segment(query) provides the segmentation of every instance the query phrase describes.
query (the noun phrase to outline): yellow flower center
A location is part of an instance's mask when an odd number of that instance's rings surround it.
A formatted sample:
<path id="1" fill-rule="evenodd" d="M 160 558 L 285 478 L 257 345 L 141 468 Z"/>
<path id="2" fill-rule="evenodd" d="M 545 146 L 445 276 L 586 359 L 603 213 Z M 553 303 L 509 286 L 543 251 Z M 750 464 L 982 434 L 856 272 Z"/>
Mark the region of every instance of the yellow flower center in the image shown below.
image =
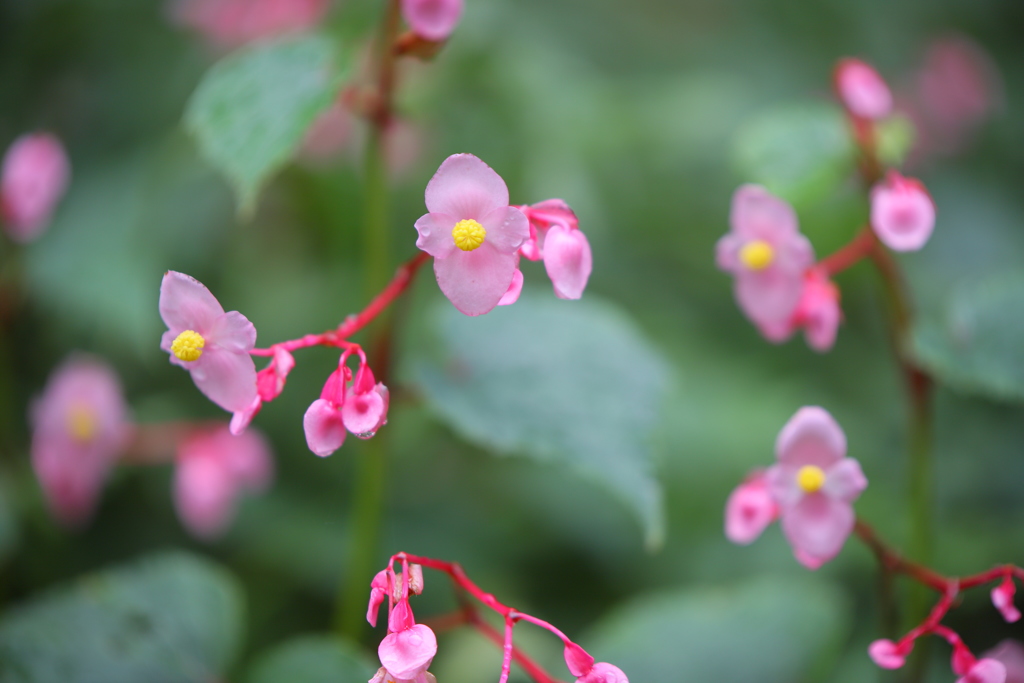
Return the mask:
<path id="1" fill-rule="evenodd" d="M 463 251 L 472 251 L 479 247 L 484 242 L 486 235 L 486 231 L 480 223 L 472 219 L 458 221 L 451 232 L 456 246 Z"/>
<path id="2" fill-rule="evenodd" d="M 755 240 L 745 244 L 740 250 L 739 257 L 743 264 L 748 268 L 756 271 L 761 270 L 769 266 L 773 261 L 775 256 L 773 246 L 762 240 Z"/>
<path id="3" fill-rule="evenodd" d="M 814 493 L 821 489 L 825 482 L 826 476 L 823 470 L 817 466 L 807 465 L 800 468 L 797 474 L 797 483 L 806 493 Z"/>
<path id="4" fill-rule="evenodd" d="M 95 412 L 87 405 L 83 403 L 75 403 L 68 410 L 65 418 L 67 430 L 76 441 L 83 442 L 88 442 L 95 436 L 97 429 L 97 422 Z"/>
<path id="5" fill-rule="evenodd" d="M 205 339 L 199 334 L 192 330 L 187 330 L 180 333 L 172 343 L 171 348 L 172 353 L 179 359 L 183 361 L 189 362 L 198 360 L 202 355 L 205 344 Z"/>

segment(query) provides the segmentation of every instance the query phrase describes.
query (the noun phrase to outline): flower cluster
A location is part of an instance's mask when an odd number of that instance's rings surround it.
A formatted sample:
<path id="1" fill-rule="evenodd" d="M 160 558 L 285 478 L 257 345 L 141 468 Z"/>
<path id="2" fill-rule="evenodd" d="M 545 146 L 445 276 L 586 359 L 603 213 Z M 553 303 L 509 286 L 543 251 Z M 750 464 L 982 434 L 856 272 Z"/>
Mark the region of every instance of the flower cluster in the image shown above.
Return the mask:
<path id="1" fill-rule="evenodd" d="M 902 177 L 896 170 L 890 170 L 883 179 L 871 179 L 870 204 L 870 226 L 839 253 L 817 263 L 811 243 L 800 233 L 795 210 L 786 202 L 758 185 L 743 185 L 733 194 L 729 232 L 716 243 L 717 266 L 735 277 L 735 296 L 741 309 L 767 340 L 777 343 L 787 340 L 796 331 L 803 328 L 809 346 L 824 353 L 833 346 L 842 317 L 839 290 L 830 277 L 866 256 L 876 257 L 881 244 L 895 251 L 920 250 L 933 233 L 936 207 L 920 180 Z M 875 148 L 875 123 L 891 114 L 892 96 L 886 84 L 870 66 L 858 60 L 841 60 L 836 70 L 836 89 L 850 119 L 856 139 L 871 168 L 878 164 Z"/>
<path id="2" fill-rule="evenodd" d="M 474 606 L 467 602 L 457 615 L 462 621 L 477 628 L 496 643 L 502 646 L 504 655 L 500 682 L 505 683 L 514 659 L 536 680 L 553 680 L 543 669 L 515 647 L 513 641 L 513 628 L 518 621 L 526 621 L 549 631 L 563 642 L 565 663 L 577 683 L 628 683 L 628 678 L 619 668 L 609 663 L 599 662 L 557 628 L 543 620 L 515 610 L 499 602 L 494 595 L 484 592 L 469 579 L 459 565 L 402 553 L 391 557 L 386 569 L 379 572 L 371 582 L 367 618 L 371 626 L 376 626 L 379 610 L 386 597 L 388 604 L 387 632 L 378 648 L 381 667 L 369 683 L 435 683 L 435 678 L 427 670 L 437 652 L 437 637 L 428 626 L 416 623 L 409 602 L 410 595 L 423 593 L 423 566 L 446 573 L 456 586 L 502 616 L 506 625 L 503 638 L 478 616 Z M 395 562 L 400 562 L 401 572 L 395 572 Z"/>
<path id="3" fill-rule="evenodd" d="M 28 242 L 35 239 L 46 229 L 53 211 L 66 189 L 70 174 L 70 167 L 64 148 L 56 137 L 45 133 L 26 134 L 17 139 L 6 152 L 0 172 L 0 217 L 10 238 L 19 242 Z"/>

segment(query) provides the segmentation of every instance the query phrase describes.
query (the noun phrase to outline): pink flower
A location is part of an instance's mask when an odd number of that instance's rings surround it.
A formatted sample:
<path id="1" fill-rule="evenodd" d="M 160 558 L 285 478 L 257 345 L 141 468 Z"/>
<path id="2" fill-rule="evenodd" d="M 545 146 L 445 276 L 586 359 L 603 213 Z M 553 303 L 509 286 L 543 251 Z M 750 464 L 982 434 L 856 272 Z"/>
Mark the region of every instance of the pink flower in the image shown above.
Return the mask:
<path id="1" fill-rule="evenodd" d="M 890 248 L 897 251 L 911 251 L 921 249 L 932 234 L 935 221 L 935 208 L 930 196 L 920 181 L 912 178 L 905 178 L 895 171 L 890 171 L 884 180 L 873 188 L 871 194 L 871 221 L 872 227 L 879 239 Z"/>
<path id="2" fill-rule="evenodd" d="M 886 669 L 897 669 L 902 667 L 905 663 L 906 658 L 909 654 L 913 647 L 913 640 L 909 641 L 905 644 L 899 645 L 888 639 L 880 639 L 875 641 L 869 646 L 868 651 L 869 655 L 875 664 L 880 667 Z"/>
<path id="3" fill-rule="evenodd" d="M 1024 683 L 1024 647 L 1017 640 L 1007 639 L 1001 642 L 994 648 L 984 653 L 982 658 L 999 661 L 1004 665 L 1006 672 L 1005 683 Z"/>
<path id="4" fill-rule="evenodd" d="M 425 673 L 437 651 L 437 642 L 434 633 L 427 625 L 416 624 L 406 629 L 390 633 L 383 639 L 377 650 L 381 663 L 389 675 L 399 681 L 410 681 Z"/>
<path id="5" fill-rule="evenodd" d="M 250 431 L 235 437 L 225 426 L 210 430 L 200 430 L 184 440 L 179 447 L 174 483 L 174 496 L 178 514 L 185 526 L 195 535 L 201 538 L 210 539 L 222 534 L 233 518 L 238 496 L 244 491 L 259 492 L 268 486 L 273 476 L 273 462 L 267 442 L 258 432 Z"/>
<path id="6" fill-rule="evenodd" d="M 12 239 L 19 242 L 27 242 L 37 238 L 47 226 L 54 208 L 65 191 L 70 173 L 70 168 L 64 149 L 57 138 L 49 134 L 38 133 L 24 135 L 18 138 L 6 152 L 0 177 L 0 218 L 5 222 L 7 232 Z"/>
<path id="7" fill-rule="evenodd" d="M 203 284 L 188 276 L 174 271 L 167 271 L 161 285 L 159 308 L 162 319 L 169 329 L 162 337 L 161 348 L 170 353 L 171 362 L 189 370 L 196 385 L 210 400 L 229 412 L 239 412 L 249 410 L 258 397 L 255 365 L 249 353 L 255 346 L 256 330 L 246 317 L 236 311 L 226 313 L 216 299 Z"/>
<path id="8" fill-rule="evenodd" d="M 773 497 L 780 507 L 782 529 L 800 562 L 812 570 L 833 558 L 839 551 L 853 528 L 855 520 L 852 504 L 868 484 L 857 461 L 846 457 L 846 435 L 829 413 L 820 407 L 804 407 L 799 410 L 782 429 L 776 441 L 777 463 L 767 470 L 766 479 Z"/>
<path id="9" fill-rule="evenodd" d="M 763 472 L 757 472 L 736 488 L 729 497 L 726 505 L 725 522 L 725 533 L 728 539 L 734 543 L 745 545 L 752 543 L 778 516 L 778 507 L 771 495 Z"/>
<path id="10" fill-rule="evenodd" d="M 758 185 L 743 185 L 734 192 L 730 217 L 731 231 L 715 245 L 718 268 L 735 275 L 735 294 L 740 307 L 768 339 L 777 342 L 788 336 L 792 316 L 799 302 L 803 290 L 805 273 L 814 261 L 813 250 L 808 240 L 799 233 L 796 215 L 790 205 Z"/>
<path id="11" fill-rule="evenodd" d="M 1005 683 L 1007 679 L 1007 670 L 1003 663 L 994 659 L 983 658 L 978 660 L 963 676 L 957 679 L 956 683 Z"/>
<path id="12" fill-rule="evenodd" d="M 175 18 L 180 23 L 200 32 L 210 41 L 225 47 L 233 47 L 259 40 L 310 29 L 321 21 L 329 6 L 329 0 L 179 0 L 174 9 Z"/>
<path id="13" fill-rule="evenodd" d="M 327 457 L 343 445 L 347 431 L 362 439 L 371 438 L 386 421 L 389 402 L 389 392 L 385 385 L 376 382 L 368 365 L 362 364 L 351 387 L 346 388 L 347 369 L 340 368 L 331 374 L 324 386 L 320 398 L 313 402 L 304 415 L 304 429 L 308 447 L 318 456 Z"/>
<path id="14" fill-rule="evenodd" d="M 839 291 L 826 272 L 812 267 L 805 275 L 803 289 L 793 317 L 793 325 L 804 329 L 805 338 L 809 346 L 816 351 L 823 352 L 830 350 L 834 344 L 842 315 L 839 303 Z"/>
<path id="15" fill-rule="evenodd" d="M 991 591 L 991 599 L 994 605 L 1008 623 L 1012 623 L 1021 619 L 1021 612 L 1014 606 L 1015 584 L 1011 575 L 1007 575 L 1002 582 Z"/>
<path id="16" fill-rule="evenodd" d="M 71 526 L 81 525 L 91 517 L 108 472 L 115 463 L 130 431 L 120 382 L 114 371 L 101 360 L 84 356 L 73 356 L 52 373 L 43 393 L 33 404 L 30 416 L 33 429 L 31 452 L 33 467 L 42 487 L 51 512 L 61 523 Z"/>
<path id="17" fill-rule="evenodd" d="M 861 118 L 875 120 L 884 118 L 891 113 L 893 100 L 891 93 L 886 83 L 870 65 L 857 59 L 848 58 L 842 60 L 837 64 L 835 72 L 835 84 L 840 100 L 850 113 Z"/>
<path id="18" fill-rule="evenodd" d="M 401 7 L 403 17 L 414 33 L 425 39 L 433 41 L 442 41 L 447 39 L 457 26 L 463 10 L 463 0 L 402 0 Z"/>
<path id="19" fill-rule="evenodd" d="M 510 288 L 517 266 L 517 250 L 529 234 L 529 223 L 522 211 L 508 205 L 508 190 L 500 176 L 478 158 L 470 154 L 455 154 L 445 160 L 426 187 L 425 198 L 429 212 L 414 224 L 418 232 L 417 247 L 435 257 L 434 268 L 440 289 L 461 312 L 473 316 L 487 313 L 495 307 Z"/>
<path id="20" fill-rule="evenodd" d="M 580 299 L 592 271 L 592 252 L 587 238 L 578 227 L 578 219 L 570 207 L 562 199 L 551 199 L 529 206 L 519 206 L 530 222 L 530 235 L 520 248 L 520 254 L 532 261 L 543 259 L 547 273 L 553 284 L 556 296 L 565 299 Z"/>

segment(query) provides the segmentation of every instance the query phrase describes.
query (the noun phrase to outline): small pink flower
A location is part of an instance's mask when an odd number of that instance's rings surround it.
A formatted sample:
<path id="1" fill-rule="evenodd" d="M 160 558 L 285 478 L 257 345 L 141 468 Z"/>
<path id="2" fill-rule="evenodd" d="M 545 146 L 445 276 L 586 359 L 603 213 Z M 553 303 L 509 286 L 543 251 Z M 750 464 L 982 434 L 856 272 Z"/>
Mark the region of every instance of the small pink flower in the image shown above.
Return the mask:
<path id="1" fill-rule="evenodd" d="M 425 39 L 433 41 L 442 41 L 447 39 L 457 26 L 463 10 L 463 0 L 402 0 L 401 7 L 403 17 L 414 33 Z"/>
<path id="2" fill-rule="evenodd" d="M 805 273 L 814 261 L 813 250 L 808 240 L 799 233 L 796 215 L 789 204 L 757 185 L 743 185 L 734 192 L 730 219 L 731 231 L 719 240 L 716 246 L 717 267 L 735 276 L 735 296 L 742 310 L 770 341 L 782 341 L 791 331 L 791 319 L 803 291 Z"/>
<path id="3" fill-rule="evenodd" d="M 934 227 L 936 211 L 931 198 L 921 182 L 912 178 L 905 178 L 895 171 L 890 171 L 885 180 L 874 187 L 871 193 L 871 221 L 872 227 L 879 239 L 890 248 L 897 251 L 911 251 L 921 249 L 931 236 Z"/>
<path id="4" fill-rule="evenodd" d="M 321 392 L 321 397 L 313 402 L 306 411 L 303 421 L 304 431 L 308 447 L 315 454 L 322 457 L 330 455 L 343 445 L 346 435 L 342 412 L 345 399 L 345 381 L 343 370 L 339 368 L 330 375 Z"/>
<path id="5" fill-rule="evenodd" d="M 389 401 L 389 393 L 387 387 L 381 383 L 375 383 L 371 369 L 363 362 L 351 387 L 346 387 L 347 379 L 352 374 L 347 368 L 341 367 L 330 375 L 321 393 L 321 397 L 311 404 L 304 417 L 304 429 L 309 449 L 321 457 L 327 457 L 343 445 L 347 431 L 362 439 L 371 438 L 382 425 L 386 424 Z"/>
<path id="6" fill-rule="evenodd" d="M 234 47 L 255 41 L 310 29 L 321 21 L 329 7 L 329 0 L 179 0 L 174 8 L 174 15 L 178 22 L 201 33 L 210 41 L 227 48 Z"/>
<path id="7" fill-rule="evenodd" d="M 368 439 L 375 435 L 378 429 L 386 423 L 389 403 L 389 391 L 383 383 L 376 383 L 373 374 L 368 365 L 363 364 L 359 369 L 351 387 L 351 391 L 347 394 L 341 411 L 345 428 L 359 438 Z"/>
<path id="8" fill-rule="evenodd" d="M 1014 606 L 1014 597 L 1016 589 L 1012 576 L 1007 575 L 1002 582 L 991 591 L 991 599 L 994 605 L 1008 623 L 1012 623 L 1021 619 L 1021 612 Z"/>
<path id="9" fill-rule="evenodd" d="M 24 135 L 17 139 L 7 151 L 0 176 L 0 216 L 10 237 L 17 242 L 27 242 L 37 238 L 48 225 L 53 210 L 65 191 L 70 173 L 69 163 L 63 147 L 57 138 L 49 134 L 38 133 Z"/>
<path id="10" fill-rule="evenodd" d="M 763 472 L 757 472 L 733 491 L 726 504 L 725 523 L 725 533 L 728 539 L 734 543 L 745 545 L 752 543 L 778 516 L 778 507 L 771 495 Z"/>
<path id="11" fill-rule="evenodd" d="M 868 651 L 869 655 L 875 664 L 880 667 L 886 669 L 897 669 L 902 667 L 913 646 L 913 641 L 908 641 L 908 645 L 899 645 L 888 639 L 881 639 L 875 641 L 869 646 Z"/>
<path id="12" fill-rule="evenodd" d="M 468 315 L 480 315 L 491 311 L 509 290 L 517 267 L 517 250 L 529 234 L 529 224 L 522 211 L 508 205 L 508 189 L 500 176 L 478 158 L 470 154 L 456 154 L 447 158 L 427 185 L 425 196 L 428 212 L 415 223 L 418 234 L 417 247 L 435 257 L 434 268 L 440 289 L 460 311 Z"/>
<path id="13" fill-rule="evenodd" d="M 956 683 L 1006 683 L 1007 679 L 1007 670 L 1003 663 L 994 659 L 983 658 L 978 660 L 963 676 L 957 679 Z"/>
<path id="14" fill-rule="evenodd" d="M 437 651 L 437 642 L 434 633 L 427 625 L 415 624 L 409 628 L 388 634 L 379 645 L 378 654 L 382 665 L 391 676 L 399 681 L 407 681 L 415 679 L 426 671 Z"/>
<path id="15" fill-rule="evenodd" d="M 49 508 L 58 521 L 69 526 L 79 526 L 88 521 L 94 510 L 104 482 L 126 441 L 130 432 L 121 385 L 115 372 L 101 360 L 85 356 L 73 356 L 52 373 L 42 394 L 33 404 L 30 413 L 32 428 L 32 465 L 43 489 Z"/>
<path id="16" fill-rule="evenodd" d="M 885 118 L 891 113 L 893 101 L 888 85 L 870 65 L 857 59 L 847 58 L 838 63 L 835 72 L 835 83 L 840 100 L 850 113 L 861 118 L 875 120 Z"/>
<path id="17" fill-rule="evenodd" d="M 1024 647 L 1017 640 L 1007 639 L 1001 642 L 994 648 L 984 653 L 981 658 L 995 660 L 1001 662 L 1006 670 L 1006 676 L 1005 683 L 1024 683 Z"/>
<path id="18" fill-rule="evenodd" d="M 857 461 L 846 457 L 846 436 L 829 413 L 820 407 L 804 407 L 799 410 L 782 429 L 776 443 L 777 464 L 767 470 L 766 479 L 773 497 L 779 505 L 782 529 L 800 562 L 812 569 L 833 558 L 839 551 L 853 528 L 855 520 L 852 504 L 868 484 Z"/>
<path id="19" fill-rule="evenodd" d="M 529 206 L 519 206 L 530 222 L 530 235 L 520 248 L 520 253 L 531 261 L 543 259 L 547 273 L 553 284 L 556 296 L 565 299 L 580 299 L 592 271 L 592 252 L 587 238 L 578 227 L 578 219 L 570 207 L 562 199 L 551 199 Z"/>
<path id="20" fill-rule="evenodd" d="M 255 365 L 249 353 L 255 346 L 256 330 L 249 320 L 236 311 L 226 313 L 216 299 L 203 284 L 188 276 L 174 271 L 167 271 L 161 285 L 159 308 L 162 319 L 169 329 L 162 337 L 161 348 L 170 353 L 171 362 L 189 370 L 196 385 L 210 400 L 229 412 L 243 412 L 251 409 L 258 396 Z"/>
<path id="21" fill-rule="evenodd" d="M 232 435 L 226 427 L 220 427 L 213 430 L 200 430 L 184 440 L 178 448 L 174 485 L 174 496 L 178 514 L 185 526 L 199 538 L 210 539 L 222 534 L 233 518 L 237 499 L 241 492 L 259 492 L 266 488 L 273 476 L 273 462 L 266 440 L 259 434 L 251 430 L 238 436 Z"/>

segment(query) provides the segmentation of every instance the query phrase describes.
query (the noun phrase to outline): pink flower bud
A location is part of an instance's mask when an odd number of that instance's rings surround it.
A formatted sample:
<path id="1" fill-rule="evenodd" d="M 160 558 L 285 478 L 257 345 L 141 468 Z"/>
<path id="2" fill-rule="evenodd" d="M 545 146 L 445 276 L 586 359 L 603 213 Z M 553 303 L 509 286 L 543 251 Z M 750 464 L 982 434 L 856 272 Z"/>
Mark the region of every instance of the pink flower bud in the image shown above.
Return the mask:
<path id="1" fill-rule="evenodd" d="M 295 360 L 291 353 L 285 349 L 274 345 L 272 360 L 268 367 L 257 373 L 257 387 L 260 397 L 264 401 L 270 401 L 276 398 L 283 391 L 287 377 L 295 365 Z"/>
<path id="2" fill-rule="evenodd" d="M 545 269 L 553 284 L 556 296 L 563 299 L 577 299 L 581 298 L 592 270 L 592 256 L 589 242 L 581 230 L 570 230 L 556 225 L 549 229 L 545 237 L 543 250 Z"/>
<path id="3" fill-rule="evenodd" d="M 587 674 L 577 678 L 576 683 L 628 683 L 628 679 L 622 670 L 611 664 L 603 662 L 599 662 L 594 665 Z"/>
<path id="4" fill-rule="evenodd" d="M 905 178 L 895 171 L 890 171 L 885 180 L 874 187 L 871 194 L 871 225 L 879 239 L 890 248 L 897 251 L 911 251 L 921 249 L 931 236 L 934 227 L 936 211 L 930 196 L 920 181 L 912 178 Z"/>
<path id="5" fill-rule="evenodd" d="M 807 344 L 813 349 L 820 352 L 828 351 L 834 345 L 842 315 L 839 303 L 839 290 L 824 271 L 816 268 L 811 268 L 805 275 L 803 288 L 793 318 L 793 327 L 803 327 Z"/>
<path id="6" fill-rule="evenodd" d="M 577 677 L 582 676 L 590 672 L 594 665 L 595 661 L 593 657 L 577 644 L 572 642 L 565 643 L 564 654 L 566 664 L 571 674 Z"/>
<path id="7" fill-rule="evenodd" d="M 70 173 L 69 164 L 62 145 L 55 136 L 40 133 L 23 135 L 14 142 L 5 155 L 0 176 L 0 216 L 11 239 L 20 242 L 28 242 L 38 237 L 47 226 L 54 208 L 66 189 Z"/>
<path id="8" fill-rule="evenodd" d="M 413 31 L 422 38 L 433 41 L 439 41 L 446 40 L 454 30 L 458 23 L 463 10 L 463 0 L 402 0 L 401 6 L 403 18 Z"/>
<path id="9" fill-rule="evenodd" d="M 1009 624 L 1018 621 L 1021 617 L 1021 612 L 1014 606 L 1015 584 L 1012 577 L 1008 575 L 1004 579 L 999 585 L 992 589 L 991 594 L 991 599 L 995 607 L 999 610 L 1003 617 Z"/>
<path id="10" fill-rule="evenodd" d="M 424 672 L 429 666 L 437 651 L 436 637 L 430 628 L 422 624 L 416 624 L 410 628 L 396 632 L 389 633 L 382 641 L 377 651 L 382 665 L 392 677 L 400 681 L 412 680 Z"/>
<path id="11" fill-rule="evenodd" d="M 1007 679 L 1007 670 L 1003 663 L 994 659 L 986 659 L 979 659 L 962 677 L 957 679 L 956 683 L 1006 683 Z"/>
<path id="12" fill-rule="evenodd" d="M 728 539 L 734 543 L 745 545 L 752 543 L 778 516 L 778 508 L 769 491 L 763 473 L 758 473 L 736 488 L 729 497 L 726 505 L 725 522 L 725 533 Z"/>
<path id="13" fill-rule="evenodd" d="M 375 628 L 377 620 L 379 608 L 388 592 L 389 578 L 386 570 L 382 570 L 376 574 L 374 578 L 371 582 L 371 593 L 368 606 L 367 615 L 367 621 Z"/>
<path id="14" fill-rule="evenodd" d="M 840 100 L 850 113 L 858 117 L 874 120 L 885 118 L 892 112 L 892 95 L 886 83 L 870 65 L 857 59 L 848 58 L 840 61 L 835 69 L 835 83 Z"/>
<path id="15" fill-rule="evenodd" d="M 869 655 L 876 665 L 885 669 L 897 669 L 902 667 L 905 663 L 906 658 L 912 649 L 913 644 L 911 640 L 906 646 L 901 646 L 888 639 L 880 639 L 875 641 L 869 646 L 868 651 Z"/>

